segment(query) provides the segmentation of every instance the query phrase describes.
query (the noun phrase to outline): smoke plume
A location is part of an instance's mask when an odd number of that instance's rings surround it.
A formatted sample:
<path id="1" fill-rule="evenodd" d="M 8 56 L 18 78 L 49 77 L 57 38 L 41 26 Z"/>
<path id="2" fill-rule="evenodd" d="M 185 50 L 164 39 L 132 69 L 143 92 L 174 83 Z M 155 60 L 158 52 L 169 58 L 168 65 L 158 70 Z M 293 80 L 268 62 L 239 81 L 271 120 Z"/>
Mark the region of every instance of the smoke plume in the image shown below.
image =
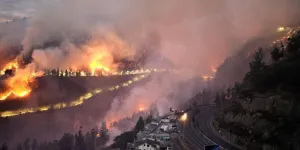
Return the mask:
<path id="1" fill-rule="evenodd" d="M 111 0 L 64 0 L 42 2 L 37 6 L 35 15 L 31 17 L 25 27 L 24 35 L 21 35 L 22 47 L 21 55 L 30 55 L 34 60 L 35 65 L 41 69 L 56 68 L 82 67 L 84 61 L 92 59 L 85 53 L 105 53 L 104 62 L 114 68 L 117 64 L 112 63 L 115 57 L 129 59 L 133 54 L 146 49 L 154 53 L 147 58 L 146 66 L 157 67 L 172 64 L 175 68 L 186 69 L 191 71 L 173 75 L 169 74 L 158 77 L 154 76 L 147 84 L 132 89 L 128 98 L 121 100 L 115 99 L 104 120 L 129 116 L 138 110 L 140 104 L 147 109 L 152 104 L 156 103 L 161 113 L 167 111 L 170 106 L 175 107 L 193 96 L 201 86 L 189 80 L 199 79 L 203 75 L 213 75 L 211 67 L 219 65 L 225 57 L 233 53 L 246 42 L 254 38 L 268 35 L 273 33 L 277 26 L 295 24 L 300 16 L 299 1 L 295 0 L 268 0 L 264 1 L 258 0 L 245 1 L 235 0 L 219 0 L 215 1 L 195 0 L 163 0 L 139 1 L 125 0 L 121 1 Z M 44 48 L 44 43 L 59 41 L 55 46 Z M 3 36 L 0 43 L 7 41 L 8 37 Z M 188 83 L 183 89 L 181 84 Z M 12 30 L 10 36 L 14 35 Z M 122 103 L 121 106 L 115 103 Z"/>

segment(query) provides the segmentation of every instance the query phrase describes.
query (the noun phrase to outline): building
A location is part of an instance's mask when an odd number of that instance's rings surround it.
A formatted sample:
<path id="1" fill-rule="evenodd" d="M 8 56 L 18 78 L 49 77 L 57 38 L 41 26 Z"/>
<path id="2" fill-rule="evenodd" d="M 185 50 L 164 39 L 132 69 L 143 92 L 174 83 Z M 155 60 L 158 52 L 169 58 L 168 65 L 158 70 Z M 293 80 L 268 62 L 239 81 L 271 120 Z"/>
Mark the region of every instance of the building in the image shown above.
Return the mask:
<path id="1" fill-rule="evenodd" d="M 154 135 L 154 139 L 157 141 L 166 142 L 170 141 L 171 137 L 170 134 L 166 133 L 157 133 L 155 134 Z"/>
<path id="2" fill-rule="evenodd" d="M 136 143 L 135 148 L 137 150 L 160 150 L 160 143 L 158 142 L 147 139 L 148 140 L 146 140 Z"/>
<path id="3" fill-rule="evenodd" d="M 171 122 L 170 119 L 161 119 L 162 124 L 163 123 L 167 123 Z"/>
<path id="4" fill-rule="evenodd" d="M 147 137 L 148 139 L 149 134 L 150 133 L 146 132 L 141 131 L 137 133 L 136 137 L 136 141 L 141 141 L 146 139 Z"/>
<path id="5" fill-rule="evenodd" d="M 151 124 L 158 125 L 161 123 L 161 120 L 153 120 L 151 123 Z"/>
<path id="6" fill-rule="evenodd" d="M 166 117 L 171 121 L 169 122 L 176 122 L 177 118 L 177 115 L 170 115 Z"/>
<path id="7" fill-rule="evenodd" d="M 150 133 L 155 131 L 155 130 L 158 126 L 158 124 L 154 123 L 151 122 L 151 123 L 145 125 L 144 130 L 144 132 L 149 132 Z"/>
<path id="8" fill-rule="evenodd" d="M 167 125 L 161 125 L 160 130 L 164 131 L 162 132 L 167 132 L 169 128 L 169 126 Z"/>
<path id="9" fill-rule="evenodd" d="M 132 143 L 128 143 L 127 146 L 127 150 L 171 150 L 172 144 L 170 132 L 176 132 L 177 126 L 175 122 L 174 124 L 171 120 L 176 120 L 176 116 L 172 116 L 170 120 L 166 115 L 166 117 L 161 117 L 157 116 L 152 119 L 152 122 L 145 125 L 144 130 L 139 132 L 136 136 L 136 140 Z"/>

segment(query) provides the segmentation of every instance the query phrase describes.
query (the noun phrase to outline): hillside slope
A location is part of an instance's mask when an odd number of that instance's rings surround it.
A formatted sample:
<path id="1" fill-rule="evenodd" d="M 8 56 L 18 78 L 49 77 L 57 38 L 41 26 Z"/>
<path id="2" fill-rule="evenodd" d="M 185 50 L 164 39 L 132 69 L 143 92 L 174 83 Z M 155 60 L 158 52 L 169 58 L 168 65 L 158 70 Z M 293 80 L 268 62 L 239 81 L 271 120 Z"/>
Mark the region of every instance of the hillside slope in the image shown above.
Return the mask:
<path id="1" fill-rule="evenodd" d="M 219 112 L 213 122 L 214 127 L 218 130 L 230 140 L 245 147 L 245 149 L 299 149 L 300 145 L 300 104 L 299 100 L 300 96 L 299 92 L 300 86 L 300 31 L 299 31 L 288 39 L 286 44 L 281 47 L 274 47 L 270 54 L 272 59 L 272 63 L 267 64 L 264 60 L 265 55 L 262 49 L 256 51 L 254 58 L 250 63 L 250 69 L 240 83 L 236 83 L 235 86 L 226 93 L 229 97 L 216 101 L 219 108 Z"/>

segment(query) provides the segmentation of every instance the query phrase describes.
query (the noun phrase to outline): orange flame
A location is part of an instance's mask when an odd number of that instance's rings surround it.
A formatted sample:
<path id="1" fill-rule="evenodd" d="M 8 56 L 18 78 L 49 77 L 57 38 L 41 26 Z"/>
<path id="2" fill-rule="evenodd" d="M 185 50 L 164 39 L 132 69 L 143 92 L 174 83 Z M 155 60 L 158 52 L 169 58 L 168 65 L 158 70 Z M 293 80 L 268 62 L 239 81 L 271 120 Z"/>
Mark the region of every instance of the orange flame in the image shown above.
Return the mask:
<path id="1" fill-rule="evenodd" d="M 96 36 L 91 40 L 82 46 L 81 49 L 83 51 L 87 54 L 84 60 L 87 60 L 86 64 L 82 67 L 89 68 L 92 75 L 97 75 L 98 71 L 102 74 L 105 75 L 108 73 L 112 73 L 117 71 L 118 67 L 119 64 L 114 60 L 122 58 L 127 58 L 133 55 L 131 52 L 133 48 L 132 48 L 128 45 L 120 38 L 115 34 L 113 33 L 105 33 L 104 39 L 102 36 L 104 35 L 101 35 L 101 37 Z"/>
<path id="2" fill-rule="evenodd" d="M 13 60 L 15 61 L 10 62 L 4 66 L 4 68 L 0 71 L 2 76 L 3 75 L 4 75 L 6 70 L 14 69 L 18 69 L 19 67 L 17 60 Z"/>
<path id="3" fill-rule="evenodd" d="M 40 75 L 40 73 L 29 73 L 28 70 L 24 69 L 19 69 L 19 65 L 17 61 L 17 59 L 13 60 L 15 61 L 10 62 L 6 65 L 5 65 L 4 69 L 1 70 L 2 74 L 4 72 L 5 74 L 5 70 L 10 69 L 15 69 L 15 75 L 6 79 L 5 83 L 8 89 L 5 92 L 1 93 L 0 94 L 0 101 L 6 100 L 9 96 L 23 97 L 27 96 L 31 91 L 32 90 L 29 84 L 29 83 L 33 82 L 35 77 L 38 75 Z"/>

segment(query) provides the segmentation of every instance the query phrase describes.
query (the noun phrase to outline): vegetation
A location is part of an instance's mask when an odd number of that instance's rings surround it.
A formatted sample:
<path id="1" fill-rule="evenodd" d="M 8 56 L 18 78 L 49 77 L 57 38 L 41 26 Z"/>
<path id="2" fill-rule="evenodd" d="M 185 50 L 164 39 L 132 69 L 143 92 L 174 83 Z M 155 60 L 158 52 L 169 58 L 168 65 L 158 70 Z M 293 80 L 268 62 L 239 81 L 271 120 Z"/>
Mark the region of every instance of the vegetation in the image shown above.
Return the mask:
<path id="1" fill-rule="evenodd" d="M 109 141 L 109 132 L 107 128 L 106 122 L 102 122 L 100 129 L 93 129 L 89 132 L 84 135 L 82 131 L 82 127 L 80 127 L 80 130 L 76 133 L 74 135 L 69 133 L 65 133 L 61 138 L 61 139 L 48 142 L 44 141 L 40 142 L 35 139 L 32 140 L 28 138 L 24 142 L 17 145 L 9 145 L 5 143 L 2 145 L 0 145 L 0 150 L 56 150 L 95 150 L 99 148 L 105 148 L 105 144 Z M 125 149 L 128 142 L 133 142 L 136 137 L 136 135 L 139 131 L 143 130 L 145 124 L 143 118 L 139 117 L 135 127 L 130 131 L 125 132 L 114 138 L 114 143 L 107 148 L 116 148 Z"/>
<path id="2" fill-rule="evenodd" d="M 140 116 L 133 130 L 125 132 L 118 136 L 114 139 L 114 143 L 109 147 L 112 148 L 119 148 L 123 150 L 124 149 L 126 149 L 127 145 L 127 143 L 129 143 L 133 142 L 136 137 L 136 135 L 139 131 L 143 130 L 145 125 L 144 121 L 145 120 L 141 117 Z"/>
<path id="3" fill-rule="evenodd" d="M 48 142 L 44 141 L 43 142 L 39 142 L 35 139 L 31 140 L 32 139 L 26 139 L 21 145 L 21 143 L 16 146 L 10 145 L 9 147 L 5 142 L 0 149 L 3 150 L 12 150 L 14 149 L 10 147 L 15 147 L 16 150 L 95 150 L 97 142 L 99 142 L 101 137 L 97 137 L 97 130 L 93 129 L 89 132 L 87 132 L 85 136 L 82 133 L 81 129 L 74 135 L 67 133 L 65 133 L 61 138 L 61 139 Z"/>
<path id="4" fill-rule="evenodd" d="M 138 120 L 134 129 L 136 132 L 142 131 L 143 130 L 145 125 L 144 120 L 142 117 L 139 117 L 139 120 Z"/>
<path id="5" fill-rule="evenodd" d="M 229 105 L 224 105 L 221 101 L 218 93 L 215 98 L 216 103 L 220 105 L 221 112 L 216 116 L 216 127 L 229 133 L 237 137 L 235 141 L 238 144 L 246 146 L 250 149 L 254 147 L 257 149 L 262 149 L 262 147 L 270 147 L 274 149 L 296 149 L 300 147 L 300 103 L 298 100 L 300 97 L 299 91 L 300 87 L 300 32 L 298 32 L 289 38 L 285 44 L 281 43 L 280 47 L 275 46 L 269 54 L 260 47 L 255 53 L 253 59 L 249 64 L 249 70 L 242 81 L 234 85 L 229 92 L 232 97 Z M 264 61 L 266 55 L 270 55 L 272 59 L 272 63 L 268 64 Z"/>

